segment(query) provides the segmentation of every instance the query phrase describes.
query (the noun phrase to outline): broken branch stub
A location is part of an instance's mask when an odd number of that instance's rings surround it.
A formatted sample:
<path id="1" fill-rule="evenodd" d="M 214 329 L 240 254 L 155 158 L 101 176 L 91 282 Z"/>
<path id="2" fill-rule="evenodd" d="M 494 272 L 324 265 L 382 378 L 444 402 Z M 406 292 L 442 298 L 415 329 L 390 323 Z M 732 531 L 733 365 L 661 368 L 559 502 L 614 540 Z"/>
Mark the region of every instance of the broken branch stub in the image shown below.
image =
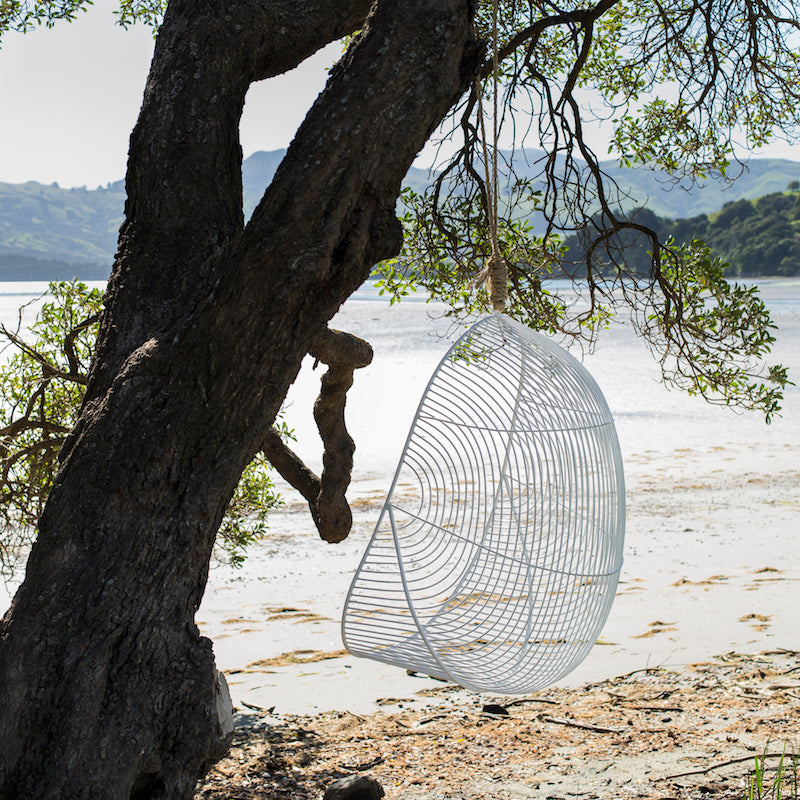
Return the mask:
<path id="1" fill-rule="evenodd" d="M 269 430 L 262 444 L 262 452 L 283 477 L 307 499 L 316 526 L 322 539 L 330 543 L 340 542 L 350 533 L 352 516 L 345 494 L 350 482 L 355 445 L 346 428 L 344 414 L 347 392 L 352 385 L 354 370 L 370 365 L 374 353 L 369 343 L 345 332 L 327 329 L 312 342 L 308 353 L 318 361 L 326 364 L 329 368 L 322 377 L 320 393 L 314 405 L 314 416 L 323 444 L 323 468 L 321 477 L 317 477 L 283 441 L 274 428 Z"/>

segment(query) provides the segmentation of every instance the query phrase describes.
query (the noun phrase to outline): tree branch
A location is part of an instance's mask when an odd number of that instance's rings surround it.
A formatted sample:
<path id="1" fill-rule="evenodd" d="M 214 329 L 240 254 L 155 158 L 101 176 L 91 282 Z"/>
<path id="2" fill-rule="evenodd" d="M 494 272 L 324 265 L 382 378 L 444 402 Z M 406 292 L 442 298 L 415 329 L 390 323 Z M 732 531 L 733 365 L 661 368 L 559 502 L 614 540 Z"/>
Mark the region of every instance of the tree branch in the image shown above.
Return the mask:
<path id="1" fill-rule="evenodd" d="M 183 309 L 193 309 L 214 287 L 213 260 L 235 245 L 243 230 L 240 120 L 246 94 L 252 83 L 287 71 L 324 46 L 361 27 L 369 10 L 370 0 L 312 0 L 300 4 L 291 0 L 231 0 L 222 10 L 214 3 L 172 0 L 160 28 L 139 118 L 132 134 L 126 185 L 127 197 L 116 262 L 107 289 L 96 358 L 92 365 L 85 403 L 91 403 L 106 390 L 129 353 L 173 324 Z M 110 320 L 119 315 L 136 322 L 124 329 L 112 326 Z M 165 274 L 182 274 L 181 279 L 164 281 Z M 169 113 L 164 113 L 164 97 L 170 97 Z"/>
<path id="2" fill-rule="evenodd" d="M 76 372 L 65 372 L 50 361 L 16 334 L 8 330 L 4 325 L 0 324 L 0 333 L 8 339 L 14 345 L 41 365 L 44 378 L 58 378 L 80 384 L 86 385 L 86 376 Z M 79 333 L 76 329 L 75 334 Z"/>
<path id="3" fill-rule="evenodd" d="M 286 445 L 276 428 L 270 427 L 261 445 L 261 450 L 272 465 L 286 481 L 299 491 L 313 509 L 316 504 L 320 487 L 320 479 L 311 469 L 307 467 L 300 457 Z"/>
<path id="4" fill-rule="evenodd" d="M 63 351 L 68 361 L 70 368 L 70 374 L 79 375 L 81 366 L 77 357 L 75 350 L 75 340 L 80 333 L 98 322 L 100 318 L 100 313 L 96 313 L 88 317 L 76 325 L 73 329 L 69 331 L 65 337 L 63 345 Z M 77 382 L 86 383 L 86 377 L 81 374 L 82 380 Z"/>
<path id="5" fill-rule="evenodd" d="M 346 428 L 344 413 L 347 392 L 352 385 L 354 370 L 369 365 L 373 357 L 372 349 L 367 342 L 344 332 L 327 329 L 312 342 L 309 354 L 330 367 L 322 378 L 321 390 L 314 407 L 314 416 L 324 446 L 322 476 L 318 478 L 283 441 L 276 429 L 270 428 L 261 446 L 262 451 L 273 466 L 307 500 L 316 526 L 322 539 L 330 543 L 336 543 L 347 537 L 352 525 L 352 515 L 346 499 L 346 491 L 350 483 L 355 445 Z"/>

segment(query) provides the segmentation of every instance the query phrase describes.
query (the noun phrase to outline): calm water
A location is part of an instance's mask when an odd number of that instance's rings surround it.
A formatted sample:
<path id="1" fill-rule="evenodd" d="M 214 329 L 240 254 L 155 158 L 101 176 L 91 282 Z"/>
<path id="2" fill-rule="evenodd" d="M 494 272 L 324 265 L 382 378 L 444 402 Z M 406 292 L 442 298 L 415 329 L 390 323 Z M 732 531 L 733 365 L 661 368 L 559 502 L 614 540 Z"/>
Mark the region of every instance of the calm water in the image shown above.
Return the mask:
<path id="1" fill-rule="evenodd" d="M 624 453 L 629 455 L 653 452 L 663 454 L 683 448 L 707 448 L 723 444 L 758 442 L 782 447 L 786 442 L 800 446 L 800 390 L 791 386 L 786 392 L 783 415 L 767 427 L 761 415 L 712 406 L 679 390 L 668 390 L 661 381 L 659 365 L 628 325 L 616 325 L 601 335 L 596 351 L 582 359 L 603 390 L 616 421 Z M 373 291 L 362 290 L 344 306 L 333 325 L 368 339 L 376 351 L 373 365 L 356 373 L 356 381 L 348 400 L 348 424 L 359 447 L 357 467 L 368 472 L 390 470 L 399 453 L 419 398 L 433 369 L 458 332 L 443 315 L 443 308 L 412 299 L 391 307 Z M 771 361 L 788 365 L 796 383 L 800 383 L 800 279 L 765 282 L 761 291 L 780 329 Z M 299 445 L 315 436 L 308 409 L 318 385 L 318 376 L 305 369 L 290 395 L 289 421 L 301 432 Z M 317 442 L 304 453 L 313 461 Z M 795 451 L 785 454 L 800 461 L 800 455 Z"/>
<path id="2" fill-rule="evenodd" d="M 358 445 L 355 479 L 391 475 L 421 394 L 433 369 L 460 331 L 443 315 L 444 307 L 413 298 L 392 306 L 371 287 L 365 287 L 347 302 L 332 324 L 370 341 L 376 353 L 372 366 L 356 372 L 356 382 L 348 397 L 348 425 Z M 786 393 L 783 415 L 767 427 L 760 415 L 715 407 L 677 390 L 670 391 L 661 383 L 659 367 L 647 349 L 627 325 L 616 325 L 601 336 L 596 352 L 582 359 L 603 390 L 615 417 L 624 453 L 629 456 L 650 452 L 661 455 L 686 448 L 701 449 L 722 445 L 759 443 L 761 447 L 781 448 L 781 457 L 800 460 L 800 454 L 783 444 L 800 445 L 800 389 L 790 386 Z M 788 365 L 795 382 L 800 383 L 800 279 L 764 281 L 761 292 L 772 312 L 779 329 L 772 360 Z M 314 372 L 307 363 L 287 399 L 286 419 L 298 432 L 297 450 L 313 465 L 321 464 L 320 445 L 310 412 L 318 389 L 320 371 Z M 0 321 L 9 326 L 16 326 L 20 307 L 29 302 L 24 312 L 25 321 L 32 320 L 37 305 L 31 302 L 46 289 L 46 283 L 0 283 Z"/>

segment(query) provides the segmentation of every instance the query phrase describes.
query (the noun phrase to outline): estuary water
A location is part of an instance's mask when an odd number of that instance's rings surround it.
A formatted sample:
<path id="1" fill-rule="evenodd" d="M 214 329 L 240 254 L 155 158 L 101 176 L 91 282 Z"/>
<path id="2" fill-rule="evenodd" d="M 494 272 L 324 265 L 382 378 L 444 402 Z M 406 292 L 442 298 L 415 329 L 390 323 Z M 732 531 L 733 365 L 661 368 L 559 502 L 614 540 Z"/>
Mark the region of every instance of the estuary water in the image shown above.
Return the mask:
<path id="1" fill-rule="evenodd" d="M 598 646 L 566 682 L 578 683 L 657 664 L 687 663 L 734 649 L 745 651 L 800 645 L 800 389 L 787 387 L 782 415 L 766 426 L 762 416 L 714 406 L 661 384 L 659 365 L 627 324 L 616 324 L 601 335 L 596 350 L 582 359 L 603 391 L 614 416 L 625 462 L 628 514 L 625 564 L 615 605 Z M 444 308 L 413 297 L 394 306 L 367 285 L 345 304 L 332 325 L 370 341 L 376 354 L 372 365 L 357 372 L 347 403 L 348 427 L 357 445 L 350 499 L 356 516 L 352 535 L 342 546 L 329 546 L 318 540 L 302 497 L 283 485 L 286 507 L 270 516 L 270 530 L 240 571 L 221 564 L 213 568 L 198 619 L 201 630 L 214 641 L 218 665 L 227 674 L 234 700 L 299 712 L 330 709 L 369 710 L 380 697 L 413 698 L 425 682 L 400 670 L 342 654 L 338 619 L 349 582 L 374 525 L 420 397 L 433 370 L 460 331 L 444 315 Z M 759 284 L 779 330 L 771 361 L 788 365 L 791 377 L 800 384 L 800 279 L 772 279 Z M 315 371 L 309 358 L 287 398 L 284 417 L 298 439 L 293 446 L 315 471 L 321 467 L 321 445 L 311 416 L 322 367 Z M 44 291 L 45 284 L 0 283 L 0 320 L 15 325 L 18 307 Z M 36 306 L 29 306 L 24 314 L 29 321 Z"/>
<path id="2" fill-rule="evenodd" d="M 366 339 L 374 347 L 375 359 L 369 367 L 356 373 L 355 385 L 348 396 L 348 426 L 358 446 L 357 470 L 362 477 L 386 474 L 395 462 L 420 396 L 436 364 L 463 329 L 444 316 L 445 307 L 413 296 L 393 306 L 371 285 L 364 286 L 343 307 L 331 325 Z M 615 324 L 601 334 L 595 352 L 584 356 L 573 347 L 572 353 L 582 359 L 603 390 L 616 421 L 623 452 L 629 457 L 644 452 L 671 452 L 682 445 L 696 449 L 727 442 L 800 443 L 800 389 L 788 387 L 782 414 L 767 427 L 760 415 L 720 408 L 662 385 L 658 364 L 627 324 Z M 761 292 L 779 329 L 770 362 L 787 364 L 797 383 L 800 378 L 800 279 L 772 279 L 761 282 Z M 298 432 L 297 448 L 311 464 L 321 465 L 315 428 L 308 407 L 317 393 L 320 373 L 312 370 L 308 362 L 286 400 L 286 421 Z M 0 282 L 0 323 L 15 327 L 22 309 L 23 326 L 33 320 L 39 298 L 48 286 L 41 282 Z"/>

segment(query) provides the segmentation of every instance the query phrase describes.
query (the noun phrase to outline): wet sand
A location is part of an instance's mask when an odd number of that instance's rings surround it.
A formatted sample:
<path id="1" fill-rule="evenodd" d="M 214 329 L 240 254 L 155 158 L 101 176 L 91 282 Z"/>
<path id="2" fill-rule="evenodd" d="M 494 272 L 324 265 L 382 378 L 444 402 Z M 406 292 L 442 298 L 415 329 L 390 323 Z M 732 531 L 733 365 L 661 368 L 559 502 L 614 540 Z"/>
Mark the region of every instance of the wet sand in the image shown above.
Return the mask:
<path id="1" fill-rule="evenodd" d="M 800 470 L 791 469 L 795 449 L 777 444 L 773 451 L 761 444 L 756 458 L 746 447 L 719 445 L 700 451 L 682 449 L 654 465 L 646 452 L 628 462 L 628 513 L 626 555 L 615 604 L 600 639 L 583 664 L 559 685 L 575 686 L 643 668 L 684 665 L 730 651 L 751 652 L 777 648 L 795 649 L 800 641 L 800 566 L 797 551 L 800 533 Z M 271 531 L 239 572 L 223 566 L 213 569 L 199 618 L 201 631 L 213 639 L 219 667 L 227 674 L 234 703 L 276 708 L 281 713 L 312 713 L 335 710 L 363 713 L 376 709 L 384 698 L 403 698 L 425 703 L 416 693 L 434 683 L 429 679 L 409 676 L 401 669 L 353 657 L 342 650 L 338 619 L 350 581 L 384 498 L 373 480 L 354 485 L 355 528 L 348 541 L 332 547 L 319 540 L 303 503 L 294 502 L 271 518 Z"/>

